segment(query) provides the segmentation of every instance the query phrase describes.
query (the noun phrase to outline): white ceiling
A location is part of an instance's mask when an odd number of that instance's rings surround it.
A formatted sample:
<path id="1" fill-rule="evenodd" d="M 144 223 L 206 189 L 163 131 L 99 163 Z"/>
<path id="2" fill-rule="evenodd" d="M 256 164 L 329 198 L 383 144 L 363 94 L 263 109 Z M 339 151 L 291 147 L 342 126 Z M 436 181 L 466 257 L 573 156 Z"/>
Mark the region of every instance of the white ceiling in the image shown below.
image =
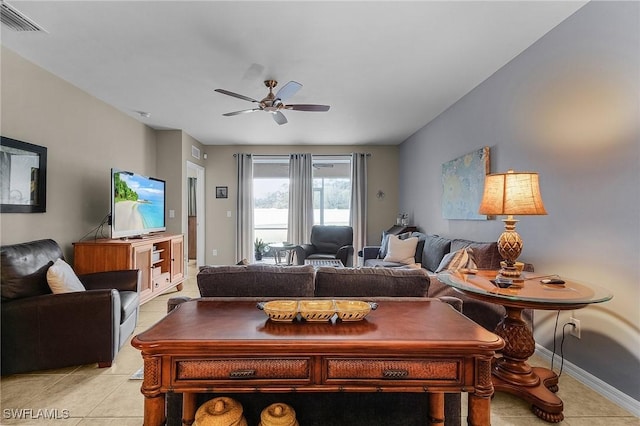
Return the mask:
<path id="1" fill-rule="evenodd" d="M 151 127 L 159 129 L 181 129 L 204 144 L 398 144 L 422 127 L 586 3 L 582 1 L 370 1 L 134 1 L 14 1 L 6 2 L 43 27 L 46 33 L 16 32 L 2 26 L 1 43 L 27 59 Z M 315 103 L 332 105 L 329 113 L 285 111 L 289 123 L 279 127 L 266 112 L 258 112 L 223 118 L 222 113 L 255 107 L 252 103 L 213 92 L 219 87 L 260 100 L 267 94 L 264 79 L 277 79 L 280 86 L 292 79 L 305 85 L 288 103 Z M 141 117 L 136 111 L 150 112 L 150 118 Z"/>

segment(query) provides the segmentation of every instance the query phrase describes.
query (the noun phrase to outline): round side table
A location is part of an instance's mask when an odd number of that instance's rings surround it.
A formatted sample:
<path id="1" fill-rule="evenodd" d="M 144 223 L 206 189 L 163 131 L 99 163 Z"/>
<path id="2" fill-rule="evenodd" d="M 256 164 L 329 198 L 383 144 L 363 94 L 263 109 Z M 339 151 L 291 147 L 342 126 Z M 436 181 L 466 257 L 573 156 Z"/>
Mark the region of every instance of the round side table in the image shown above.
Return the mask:
<path id="1" fill-rule="evenodd" d="M 535 342 L 532 331 L 522 319 L 522 310 L 527 309 L 558 310 L 570 310 L 582 308 L 590 304 L 604 302 L 611 299 L 612 295 L 605 289 L 569 281 L 562 285 L 542 284 L 539 274 L 523 273 L 524 282 L 517 287 L 501 288 L 493 283 L 498 271 L 478 271 L 477 275 L 453 271 L 437 275 L 440 281 L 471 297 L 488 302 L 504 306 L 507 313 L 494 332 L 505 340 L 505 346 L 501 352 L 501 356 L 495 358 L 492 364 L 493 389 L 510 393 L 520 397 L 532 404 L 532 411 L 540 418 L 553 424 L 563 420 L 563 402 L 555 393 L 558 389 L 558 376 L 551 370 L 541 367 L 532 367 L 526 362 L 535 351 Z"/>

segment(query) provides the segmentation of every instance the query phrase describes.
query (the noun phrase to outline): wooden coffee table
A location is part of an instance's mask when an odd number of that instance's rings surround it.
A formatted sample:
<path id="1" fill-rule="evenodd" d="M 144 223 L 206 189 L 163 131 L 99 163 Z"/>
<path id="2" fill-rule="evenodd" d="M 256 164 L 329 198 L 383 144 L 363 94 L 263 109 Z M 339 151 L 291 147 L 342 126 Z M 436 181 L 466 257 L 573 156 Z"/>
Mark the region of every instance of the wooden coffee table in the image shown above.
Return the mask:
<path id="1" fill-rule="evenodd" d="M 477 299 L 504 306 L 506 311 L 505 317 L 497 326 L 495 332 L 504 339 L 505 343 L 501 356 L 494 361 L 492 371 L 495 390 L 510 393 L 520 397 L 532 404 L 532 411 L 540 418 L 554 424 L 563 420 L 563 402 L 555 393 L 558 389 L 558 376 L 551 370 L 541 367 L 531 367 L 526 361 L 535 351 L 535 343 L 532 331 L 522 319 L 522 309 L 563 310 L 570 310 L 582 308 L 590 304 L 604 302 L 611 299 L 612 295 L 605 289 L 566 280 L 564 285 L 543 284 L 540 280 L 541 274 L 523 273 L 525 280 L 520 287 L 501 288 L 492 283 L 492 279 L 496 277 L 498 271 L 478 271 L 477 275 L 458 272 L 444 273 L 437 275 L 440 281 L 453 287 L 457 290 Z"/>
<path id="2" fill-rule="evenodd" d="M 202 298 L 184 303 L 146 331 L 134 337 L 132 345 L 141 350 L 144 363 L 144 378 L 141 390 L 145 397 L 144 426 L 159 426 L 165 421 L 165 394 L 169 391 L 183 393 L 183 420 L 186 425 L 193 422 L 196 409 L 196 394 L 210 391 L 235 393 L 244 392 L 429 392 L 429 424 L 441 424 L 444 417 L 444 392 L 469 392 L 468 417 L 470 425 L 490 425 L 490 404 L 493 388 L 491 377 L 491 362 L 496 351 L 504 347 L 502 339 L 471 321 L 447 304 L 434 299 L 417 299 L 398 301 L 384 301 L 362 321 L 344 322 L 335 319 L 325 322 L 308 322 L 297 320 L 291 323 L 278 323 L 267 319 L 254 302 L 219 301 Z"/>

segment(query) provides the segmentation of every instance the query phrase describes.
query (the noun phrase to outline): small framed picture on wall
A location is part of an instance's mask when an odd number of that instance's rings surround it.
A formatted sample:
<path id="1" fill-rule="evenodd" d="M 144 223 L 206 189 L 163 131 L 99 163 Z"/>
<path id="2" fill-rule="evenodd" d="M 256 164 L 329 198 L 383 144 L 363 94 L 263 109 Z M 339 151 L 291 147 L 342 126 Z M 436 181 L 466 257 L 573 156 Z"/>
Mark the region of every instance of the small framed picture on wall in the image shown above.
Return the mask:
<path id="1" fill-rule="evenodd" d="M 216 198 L 228 198 L 228 187 L 226 186 L 216 186 Z"/>

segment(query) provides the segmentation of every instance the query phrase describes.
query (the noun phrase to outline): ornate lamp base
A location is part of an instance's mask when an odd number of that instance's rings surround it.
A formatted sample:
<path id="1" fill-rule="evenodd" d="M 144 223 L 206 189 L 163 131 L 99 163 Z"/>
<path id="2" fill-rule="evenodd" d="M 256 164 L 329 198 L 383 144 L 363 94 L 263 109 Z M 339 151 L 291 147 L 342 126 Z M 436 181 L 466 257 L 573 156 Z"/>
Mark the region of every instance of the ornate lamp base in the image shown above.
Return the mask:
<path id="1" fill-rule="evenodd" d="M 498 245 L 498 251 L 505 261 L 501 263 L 502 268 L 500 271 L 500 275 L 507 278 L 519 278 L 522 270 L 516 267 L 516 261 L 522 252 L 523 242 L 520 236 L 515 230 L 515 224 L 519 221 L 510 215 L 507 218 L 503 219 L 505 226 L 505 230 L 500 236 L 497 243 Z"/>

